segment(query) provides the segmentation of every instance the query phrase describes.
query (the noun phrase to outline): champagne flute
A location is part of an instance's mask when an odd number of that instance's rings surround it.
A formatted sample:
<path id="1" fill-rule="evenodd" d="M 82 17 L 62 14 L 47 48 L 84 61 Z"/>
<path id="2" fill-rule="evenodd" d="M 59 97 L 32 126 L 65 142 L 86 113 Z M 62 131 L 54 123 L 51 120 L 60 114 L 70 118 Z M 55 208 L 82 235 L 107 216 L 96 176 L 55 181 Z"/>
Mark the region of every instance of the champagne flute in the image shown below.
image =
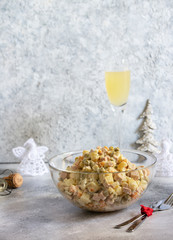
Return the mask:
<path id="1" fill-rule="evenodd" d="M 126 66 L 125 65 L 124 60 L 122 60 L 122 62 L 114 69 L 110 71 L 106 71 L 105 74 L 105 79 L 106 89 L 109 100 L 111 104 L 111 107 L 116 118 L 117 118 L 117 122 L 116 127 L 117 125 L 117 130 L 118 146 L 121 147 L 122 133 L 121 129 L 122 127 L 122 116 L 125 109 L 125 106 L 127 102 L 130 88 L 130 72 Z"/>

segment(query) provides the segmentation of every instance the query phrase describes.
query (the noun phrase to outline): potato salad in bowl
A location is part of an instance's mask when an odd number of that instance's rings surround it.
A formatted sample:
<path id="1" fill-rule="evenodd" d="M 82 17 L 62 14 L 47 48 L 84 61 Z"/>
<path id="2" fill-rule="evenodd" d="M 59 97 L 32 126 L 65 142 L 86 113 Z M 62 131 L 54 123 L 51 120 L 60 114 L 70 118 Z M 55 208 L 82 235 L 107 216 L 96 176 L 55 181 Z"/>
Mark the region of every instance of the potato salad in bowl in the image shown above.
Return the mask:
<path id="1" fill-rule="evenodd" d="M 92 211 L 103 212 L 119 210 L 127 207 L 138 200 L 143 195 L 155 174 L 155 168 L 156 158 L 152 155 L 134 150 L 122 150 L 120 153 L 120 149 L 116 147 L 98 147 L 95 149 L 87 150 L 76 152 L 71 152 L 58 155 L 53 158 L 49 161 L 49 166 L 52 178 L 57 188 L 63 196 L 78 207 Z"/>

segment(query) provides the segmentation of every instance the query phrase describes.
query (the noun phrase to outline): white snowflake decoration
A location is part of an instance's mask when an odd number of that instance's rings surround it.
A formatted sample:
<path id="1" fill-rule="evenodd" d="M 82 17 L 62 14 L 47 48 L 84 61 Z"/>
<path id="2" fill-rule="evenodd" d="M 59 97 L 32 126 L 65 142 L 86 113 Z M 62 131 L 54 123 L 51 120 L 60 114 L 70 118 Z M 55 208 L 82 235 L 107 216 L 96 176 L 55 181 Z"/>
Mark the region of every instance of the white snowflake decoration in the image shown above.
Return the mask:
<path id="1" fill-rule="evenodd" d="M 166 139 L 162 141 L 161 146 L 161 153 L 159 154 L 155 154 L 156 158 L 157 156 L 157 163 L 156 176 L 161 176 L 168 177 L 173 176 L 173 155 L 170 151 L 171 147 L 173 143 L 168 139 Z"/>
<path id="2" fill-rule="evenodd" d="M 44 146 L 37 146 L 35 142 L 31 137 L 29 140 L 24 143 L 24 147 L 17 147 L 12 149 L 13 154 L 18 158 L 22 161 L 21 162 L 19 165 L 18 170 L 24 175 L 32 175 L 30 176 L 42 175 L 48 172 L 48 170 L 44 162 L 45 155 L 44 153 L 48 151 L 48 148 Z"/>

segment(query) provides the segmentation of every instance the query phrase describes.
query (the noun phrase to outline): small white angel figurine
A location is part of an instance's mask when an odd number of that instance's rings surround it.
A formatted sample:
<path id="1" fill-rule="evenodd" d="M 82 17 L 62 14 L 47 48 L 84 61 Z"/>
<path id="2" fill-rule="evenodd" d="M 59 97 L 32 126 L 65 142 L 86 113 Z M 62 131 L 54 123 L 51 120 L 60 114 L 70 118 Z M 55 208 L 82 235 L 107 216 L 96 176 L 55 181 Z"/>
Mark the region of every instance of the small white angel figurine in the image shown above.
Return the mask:
<path id="1" fill-rule="evenodd" d="M 32 175 L 30 176 L 42 175 L 48 172 L 48 170 L 43 160 L 45 158 L 45 154 L 44 153 L 48 151 L 48 148 L 44 146 L 37 146 L 35 142 L 31 137 L 29 140 L 24 143 L 24 147 L 17 147 L 12 149 L 13 154 L 18 158 L 22 161 L 21 162 L 19 165 L 18 170 L 24 175 Z"/>
<path id="2" fill-rule="evenodd" d="M 157 156 L 158 164 L 157 162 L 156 176 L 164 176 L 166 177 L 173 176 L 173 155 L 170 151 L 172 145 L 172 141 L 168 139 L 163 139 L 161 143 L 161 153 L 159 154 L 155 154 L 156 158 Z"/>

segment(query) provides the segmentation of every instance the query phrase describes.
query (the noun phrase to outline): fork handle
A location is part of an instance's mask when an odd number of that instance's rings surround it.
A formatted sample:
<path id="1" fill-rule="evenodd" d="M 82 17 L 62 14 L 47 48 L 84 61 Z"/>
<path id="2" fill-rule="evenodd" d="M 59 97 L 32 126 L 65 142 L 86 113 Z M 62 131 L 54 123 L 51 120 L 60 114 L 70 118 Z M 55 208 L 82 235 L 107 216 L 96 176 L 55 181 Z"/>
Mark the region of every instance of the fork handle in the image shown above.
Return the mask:
<path id="1" fill-rule="evenodd" d="M 138 219 L 133 223 L 132 224 L 127 230 L 127 232 L 132 232 L 136 230 L 145 220 L 147 217 L 147 215 L 145 214 L 143 214 L 140 219 Z"/>
<path id="2" fill-rule="evenodd" d="M 121 223 L 121 224 L 116 225 L 114 228 L 119 229 L 124 226 L 129 224 L 135 221 L 136 220 L 140 219 L 142 216 L 142 214 L 139 214 L 134 217 L 126 221 Z"/>

